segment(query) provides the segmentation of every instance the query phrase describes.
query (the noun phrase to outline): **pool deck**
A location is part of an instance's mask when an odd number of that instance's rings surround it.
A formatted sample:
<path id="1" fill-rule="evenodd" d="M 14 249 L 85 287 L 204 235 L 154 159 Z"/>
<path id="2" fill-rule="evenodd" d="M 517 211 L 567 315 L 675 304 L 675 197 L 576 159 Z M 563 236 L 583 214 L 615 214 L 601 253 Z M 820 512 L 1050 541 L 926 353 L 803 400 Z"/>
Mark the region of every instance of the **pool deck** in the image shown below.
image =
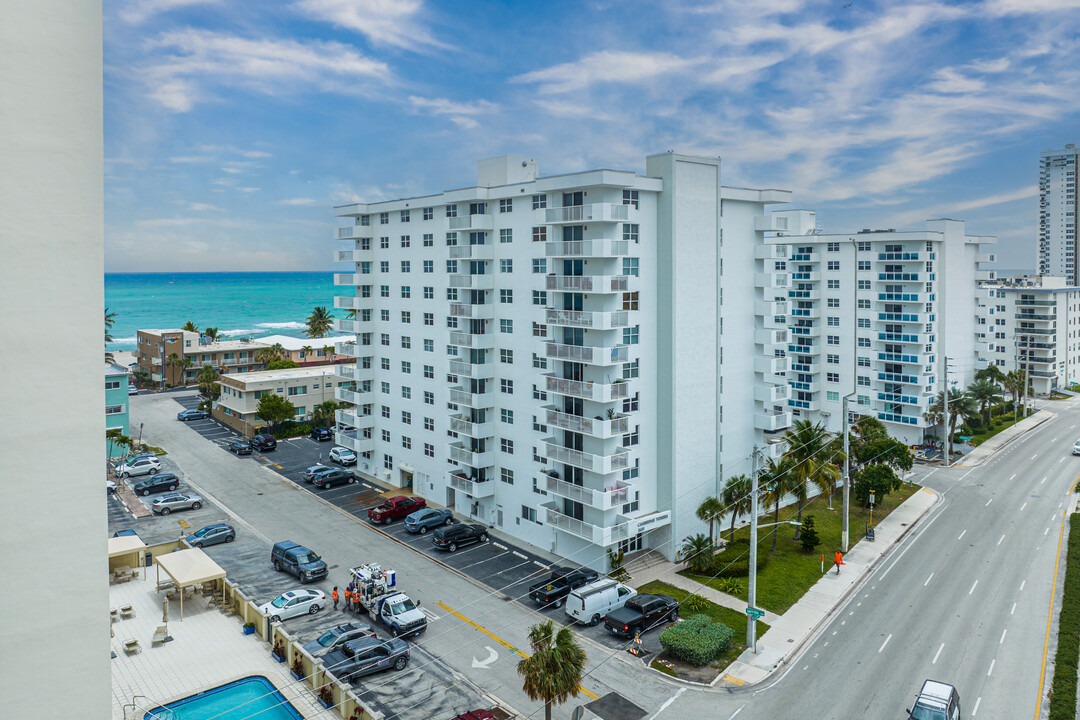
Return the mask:
<path id="1" fill-rule="evenodd" d="M 265 642 L 257 635 L 244 635 L 238 618 L 207 606 L 207 599 L 199 595 L 184 602 L 184 621 L 180 621 L 179 601 L 170 601 L 167 631 L 172 640 L 163 644 L 151 644 L 155 631 L 163 622 L 163 595 L 155 591 L 154 568 L 148 568 L 145 582 L 140 576 L 133 581 L 110 586 L 110 607 L 118 609 L 130 604 L 135 616 L 112 621 L 112 650 L 116 656 L 112 661 L 113 718 L 125 720 L 124 705 L 128 704 L 127 719 L 141 718 L 146 710 L 246 676 L 259 675 L 267 677 L 303 716 L 313 718 L 325 712 L 311 691 L 295 681 L 286 664 L 274 661 Z M 125 640 L 136 639 L 141 649 L 131 655 L 125 651 Z M 133 713 L 130 706 L 134 696 L 145 696 L 137 700 L 141 712 Z"/>

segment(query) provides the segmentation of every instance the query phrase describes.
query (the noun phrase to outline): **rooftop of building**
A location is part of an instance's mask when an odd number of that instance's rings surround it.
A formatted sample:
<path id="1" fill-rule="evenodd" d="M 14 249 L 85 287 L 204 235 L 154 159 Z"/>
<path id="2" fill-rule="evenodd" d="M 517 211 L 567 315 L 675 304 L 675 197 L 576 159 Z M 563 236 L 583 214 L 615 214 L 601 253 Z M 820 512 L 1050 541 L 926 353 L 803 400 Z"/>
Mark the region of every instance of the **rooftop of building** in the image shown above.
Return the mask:
<path id="1" fill-rule="evenodd" d="M 1079 291 L 1080 287 L 1068 285 L 1068 278 L 1059 276 L 1043 275 L 1016 275 L 1005 277 L 999 277 L 992 281 L 983 283 L 983 287 L 1012 291 L 1039 291 L 1043 292 L 1060 291 Z"/>
<path id="2" fill-rule="evenodd" d="M 274 343 L 267 343 L 261 338 L 257 339 L 247 338 L 239 338 L 228 340 L 220 340 L 204 343 L 201 342 L 197 345 L 193 345 L 184 349 L 184 354 L 196 354 L 210 352 L 214 352 L 238 350 L 255 350 L 266 347 Z"/>
<path id="3" fill-rule="evenodd" d="M 126 368 L 120 366 L 114 363 L 106 362 L 105 365 L 105 376 L 108 377 L 124 375 L 128 375 L 130 371 Z"/>
<path id="4" fill-rule="evenodd" d="M 308 379 L 334 375 L 337 365 L 317 365 L 308 367 L 279 369 L 240 373 L 230 373 L 223 375 L 221 379 L 227 379 L 232 384 L 243 385 L 260 382 L 270 382 Z"/>
<path id="5" fill-rule="evenodd" d="M 337 336 L 317 338 L 299 338 L 282 335 L 271 335 L 255 339 L 254 342 L 267 345 L 279 344 L 288 351 L 298 351 L 308 347 L 318 350 L 328 346 L 332 346 L 340 342 L 355 342 L 355 336 Z"/>

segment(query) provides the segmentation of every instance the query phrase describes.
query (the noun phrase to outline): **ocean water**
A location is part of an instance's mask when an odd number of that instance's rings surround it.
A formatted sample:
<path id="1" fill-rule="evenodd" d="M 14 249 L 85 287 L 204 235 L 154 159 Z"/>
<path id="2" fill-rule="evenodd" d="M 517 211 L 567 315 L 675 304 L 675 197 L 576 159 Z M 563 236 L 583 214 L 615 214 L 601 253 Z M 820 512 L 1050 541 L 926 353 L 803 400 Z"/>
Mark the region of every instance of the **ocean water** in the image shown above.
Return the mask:
<path id="1" fill-rule="evenodd" d="M 200 328 L 216 327 L 223 337 L 260 336 L 279 334 L 302 337 L 305 320 L 316 306 L 326 307 L 336 317 L 345 317 L 345 311 L 332 309 L 334 295 L 349 295 L 349 288 L 334 286 L 332 272 L 269 272 L 265 273 L 106 273 L 105 278 L 105 304 L 116 316 L 112 332 L 111 350 L 135 350 L 136 330 L 179 328 L 190 320 Z"/>

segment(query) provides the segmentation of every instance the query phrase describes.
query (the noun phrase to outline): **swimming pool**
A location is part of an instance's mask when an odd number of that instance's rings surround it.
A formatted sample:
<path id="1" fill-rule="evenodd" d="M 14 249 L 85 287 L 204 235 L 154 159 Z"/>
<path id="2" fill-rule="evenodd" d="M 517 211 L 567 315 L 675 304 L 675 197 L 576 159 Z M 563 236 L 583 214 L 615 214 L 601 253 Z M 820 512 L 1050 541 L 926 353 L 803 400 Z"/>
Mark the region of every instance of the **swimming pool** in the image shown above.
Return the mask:
<path id="1" fill-rule="evenodd" d="M 303 716 L 288 702 L 268 679 L 262 676 L 251 676 L 216 687 L 151 710 L 144 714 L 144 720 L 237 720 L 254 716 L 258 720 L 303 720 Z"/>

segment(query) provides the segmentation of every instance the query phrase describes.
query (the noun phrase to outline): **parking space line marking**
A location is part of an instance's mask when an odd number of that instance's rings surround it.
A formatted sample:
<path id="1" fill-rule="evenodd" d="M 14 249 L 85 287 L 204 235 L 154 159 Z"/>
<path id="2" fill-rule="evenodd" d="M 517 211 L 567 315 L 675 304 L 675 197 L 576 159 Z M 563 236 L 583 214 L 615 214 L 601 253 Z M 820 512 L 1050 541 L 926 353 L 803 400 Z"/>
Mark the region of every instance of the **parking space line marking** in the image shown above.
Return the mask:
<path id="1" fill-rule="evenodd" d="M 979 581 L 980 580 L 976 579 L 971 587 L 968 594 L 971 595 L 973 592 Z"/>
<path id="2" fill-rule="evenodd" d="M 932 572 L 924 583 L 924 587 L 928 585 L 934 574 L 933 572 Z"/>
<path id="3" fill-rule="evenodd" d="M 500 637 L 443 603 L 439 601 L 436 605 L 470 626 L 487 636 L 521 657 L 526 658 L 531 656 Z M 579 686 L 579 690 L 584 694 L 594 700 L 600 697 L 583 686 Z"/>

